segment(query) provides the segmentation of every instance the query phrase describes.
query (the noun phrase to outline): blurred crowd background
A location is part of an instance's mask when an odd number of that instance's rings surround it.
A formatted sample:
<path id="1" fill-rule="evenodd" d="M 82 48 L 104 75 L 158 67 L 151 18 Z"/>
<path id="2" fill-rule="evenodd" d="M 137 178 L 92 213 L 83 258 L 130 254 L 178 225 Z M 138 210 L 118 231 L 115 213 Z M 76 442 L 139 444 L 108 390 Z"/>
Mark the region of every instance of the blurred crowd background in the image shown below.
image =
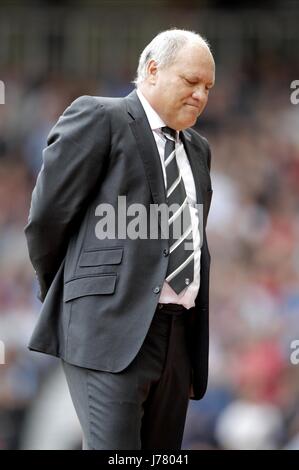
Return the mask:
<path id="1" fill-rule="evenodd" d="M 23 229 L 27 219 L 31 193 L 40 167 L 47 134 L 59 116 L 72 100 L 83 94 L 123 97 L 131 91 L 139 54 L 156 33 L 170 27 L 193 29 L 207 37 L 214 53 L 217 67 L 216 84 L 205 112 L 199 119 L 197 129 L 209 139 L 212 150 L 212 179 L 214 192 L 208 228 L 210 250 L 212 255 L 211 290 L 211 340 L 209 388 L 204 400 L 190 402 L 184 437 L 184 449 L 299 449 L 299 366 L 295 348 L 299 348 L 299 106 L 291 103 L 291 82 L 299 79 L 299 1 L 245 2 L 237 7 L 233 1 L 113 1 L 29 2 L 23 3 L 2 1 L 0 7 L 0 79 L 5 85 L 5 103 L 0 105 L 0 352 L 5 349 L 5 363 L 0 365 L 0 449 L 79 449 L 81 445 L 80 430 L 57 359 L 28 351 L 26 345 L 39 312 L 34 274 L 28 258 Z"/>

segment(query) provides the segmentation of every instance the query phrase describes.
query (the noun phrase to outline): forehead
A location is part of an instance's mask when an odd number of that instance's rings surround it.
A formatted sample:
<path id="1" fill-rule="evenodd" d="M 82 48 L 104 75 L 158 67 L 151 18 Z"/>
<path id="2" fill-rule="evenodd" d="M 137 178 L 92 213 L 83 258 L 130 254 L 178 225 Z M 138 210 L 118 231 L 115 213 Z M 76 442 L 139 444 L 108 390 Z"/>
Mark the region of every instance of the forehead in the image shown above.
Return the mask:
<path id="1" fill-rule="evenodd" d="M 175 70 L 179 73 L 188 73 L 196 75 L 201 75 L 206 74 L 214 76 L 215 71 L 215 67 L 214 62 L 212 55 L 206 46 L 202 45 L 194 44 L 189 44 L 180 49 L 178 53 L 175 61 L 172 65 Z"/>

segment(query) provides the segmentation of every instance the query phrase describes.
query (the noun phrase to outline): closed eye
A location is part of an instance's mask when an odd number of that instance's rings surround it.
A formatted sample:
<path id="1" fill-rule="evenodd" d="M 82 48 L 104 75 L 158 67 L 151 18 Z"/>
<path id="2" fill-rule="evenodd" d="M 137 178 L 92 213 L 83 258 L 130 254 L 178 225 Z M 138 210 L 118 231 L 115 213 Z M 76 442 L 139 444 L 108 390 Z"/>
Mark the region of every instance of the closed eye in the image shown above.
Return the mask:
<path id="1" fill-rule="evenodd" d="M 189 79 L 185 77 L 183 77 L 184 80 L 188 85 L 193 86 L 198 85 L 196 84 L 201 83 L 197 80 L 195 80 Z M 209 90 L 213 87 L 213 84 L 212 84 L 208 83 L 210 84 L 205 85 L 205 87 L 208 91 Z"/>
<path id="2" fill-rule="evenodd" d="M 186 78 L 184 78 L 185 82 L 187 82 L 188 85 L 193 86 L 197 84 L 199 82 L 191 80 Z"/>

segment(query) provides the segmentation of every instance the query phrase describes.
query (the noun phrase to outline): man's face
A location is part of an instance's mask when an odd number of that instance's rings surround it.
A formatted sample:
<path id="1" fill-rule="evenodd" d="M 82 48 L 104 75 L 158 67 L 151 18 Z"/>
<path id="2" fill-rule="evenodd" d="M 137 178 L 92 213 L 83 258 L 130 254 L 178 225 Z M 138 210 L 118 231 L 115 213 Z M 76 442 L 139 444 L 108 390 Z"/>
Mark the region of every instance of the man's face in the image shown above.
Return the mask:
<path id="1" fill-rule="evenodd" d="M 198 117 L 202 112 L 207 104 L 209 91 L 214 84 L 215 74 L 215 67 L 213 58 L 207 47 L 196 44 L 189 44 L 180 50 L 174 63 L 163 69 L 159 69 L 154 61 L 149 62 L 149 69 L 148 86 L 149 93 L 147 96 L 150 102 L 153 107 L 164 121 L 167 126 L 177 130 L 181 130 L 194 125 Z"/>

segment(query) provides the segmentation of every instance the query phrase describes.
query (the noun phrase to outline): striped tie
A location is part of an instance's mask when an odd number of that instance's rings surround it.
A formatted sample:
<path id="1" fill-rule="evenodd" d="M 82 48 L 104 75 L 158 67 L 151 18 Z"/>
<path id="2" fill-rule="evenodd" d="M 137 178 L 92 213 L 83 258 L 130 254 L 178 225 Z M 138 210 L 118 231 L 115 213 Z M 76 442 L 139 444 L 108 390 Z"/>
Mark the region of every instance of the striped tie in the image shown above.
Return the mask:
<path id="1" fill-rule="evenodd" d="M 170 210 L 168 219 L 169 231 L 169 262 L 166 276 L 166 280 L 175 292 L 178 294 L 193 281 L 194 273 L 194 254 L 192 234 L 191 217 L 184 184 L 177 162 L 175 154 L 175 141 L 176 131 L 167 127 L 163 127 L 162 131 L 166 139 L 164 159 L 167 183 L 167 203 Z M 171 207 L 174 209 L 172 212 Z M 187 250 L 185 244 L 187 245 Z"/>

